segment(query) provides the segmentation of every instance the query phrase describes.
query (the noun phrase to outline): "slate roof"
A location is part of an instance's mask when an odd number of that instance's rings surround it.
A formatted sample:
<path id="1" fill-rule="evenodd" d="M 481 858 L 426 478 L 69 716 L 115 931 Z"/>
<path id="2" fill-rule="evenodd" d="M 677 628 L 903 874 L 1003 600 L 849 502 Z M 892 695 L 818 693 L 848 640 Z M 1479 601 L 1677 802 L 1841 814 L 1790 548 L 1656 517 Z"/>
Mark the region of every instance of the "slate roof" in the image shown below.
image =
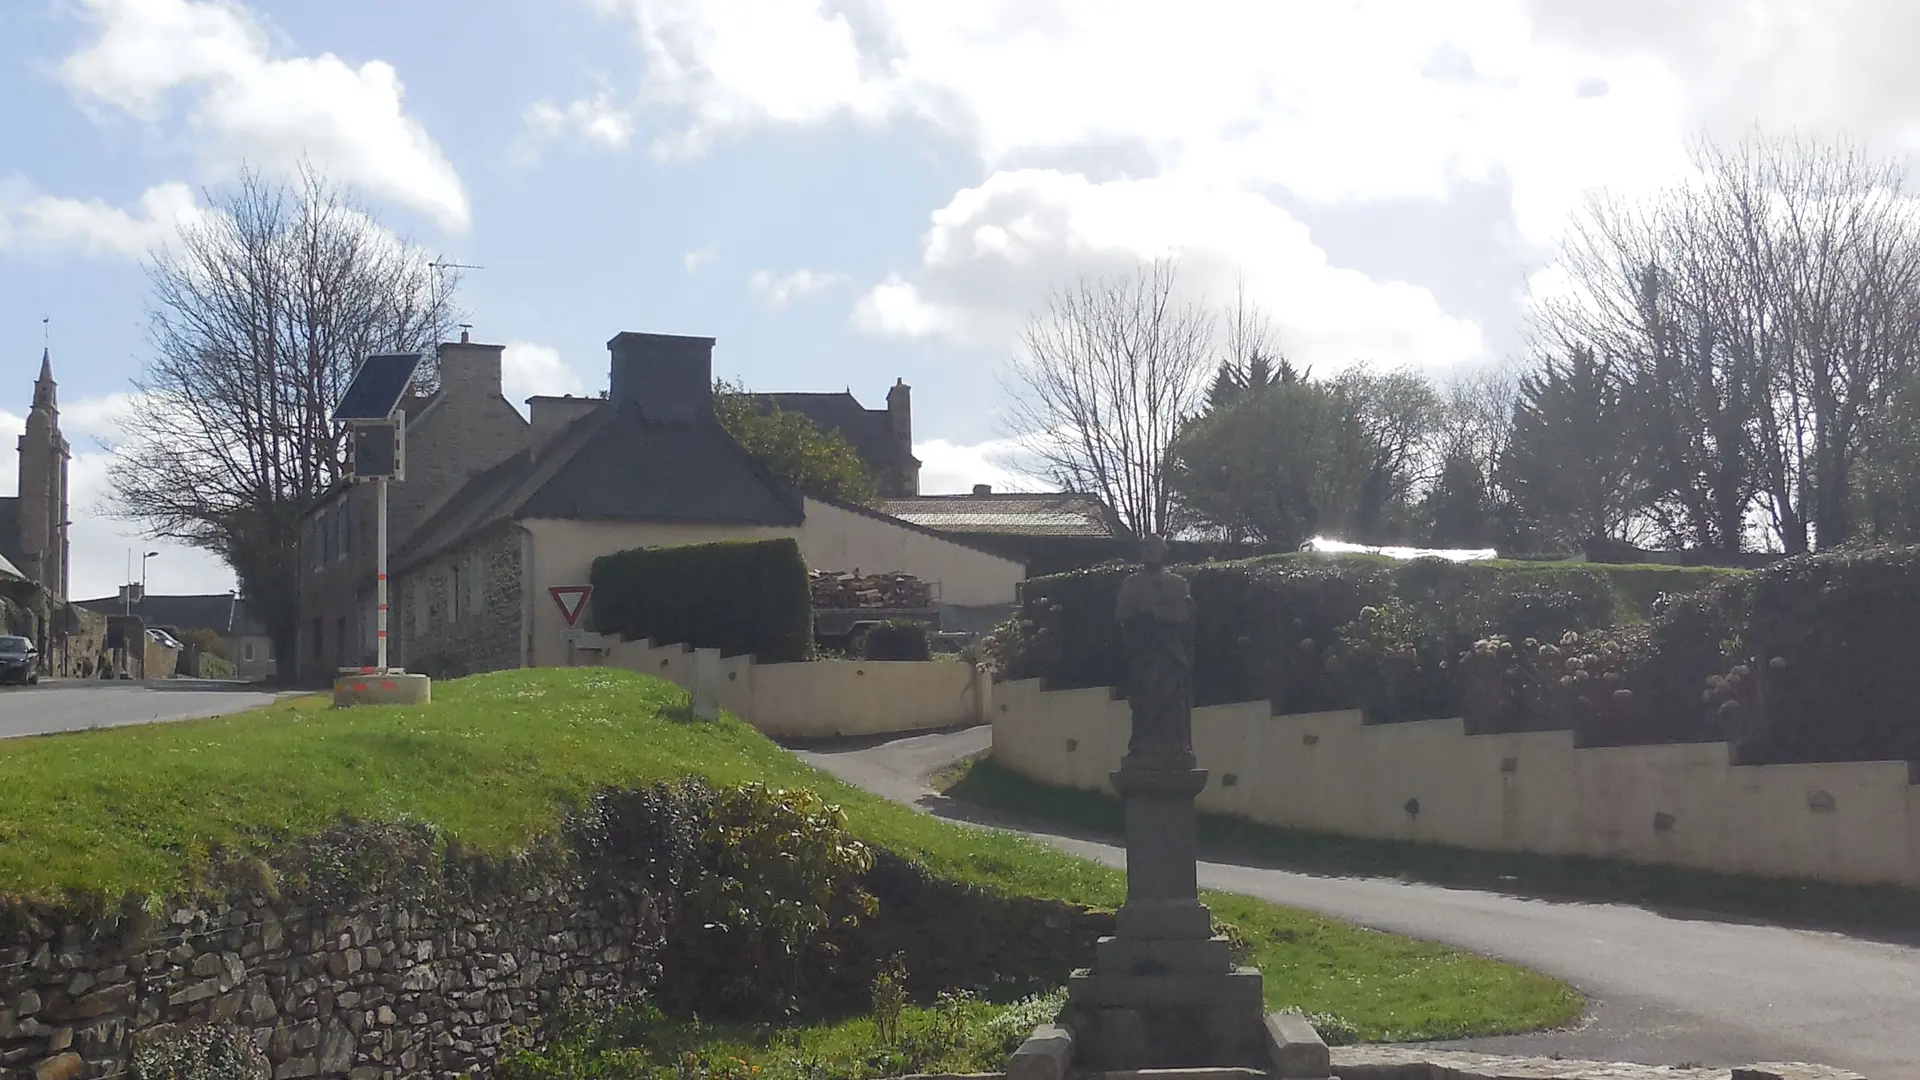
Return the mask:
<path id="1" fill-rule="evenodd" d="M 800 392 L 759 393 L 752 396 L 764 406 L 769 404 L 785 412 L 800 413 L 822 428 L 839 432 L 867 466 L 877 473 L 891 474 L 911 462 L 901 462 L 897 443 L 894 438 L 889 413 L 884 409 L 867 409 L 848 391 L 836 393 Z"/>
<path id="2" fill-rule="evenodd" d="M 207 629 L 223 636 L 262 635 L 267 631 L 246 611 L 244 602 L 231 593 L 193 595 L 148 595 L 132 606 L 132 614 L 140 617 L 149 625 L 174 627 L 182 630 Z M 121 615 L 127 610 L 118 596 L 78 601 L 78 606 L 106 614 Z"/>
<path id="3" fill-rule="evenodd" d="M 19 574 L 17 562 L 21 560 L 21 553 L 18 546 L 19 534 L 19 518 L 20 500 L 16 495 L 9 497 L 0 497 L 0 559 L 5 559 L 14 565 L 15 574 Z"/>
<path id="4" fill-rule="evenodd" d="M 1040 536 L 1116 537 L 1123 535 L 1115 517 L 1097 496 L 1072 493 L 999 493 L 984 495 L 933 495 L 886 499 L 879 503 L 880 511 L 938 532 Z"/>
<path id="5" fill-rule="evenodd" d="M 804 521 L 804 501 L 800 494 L 764 473 L 717 423 L 651 423 L 629 407 L 599 409 L 573 422 L 535 457 L 525 450 L 469 481 L 418 529 L 394 561 L 398 572 L 467 537 L 506 520 L 537 518 L 798 526 Z"/>

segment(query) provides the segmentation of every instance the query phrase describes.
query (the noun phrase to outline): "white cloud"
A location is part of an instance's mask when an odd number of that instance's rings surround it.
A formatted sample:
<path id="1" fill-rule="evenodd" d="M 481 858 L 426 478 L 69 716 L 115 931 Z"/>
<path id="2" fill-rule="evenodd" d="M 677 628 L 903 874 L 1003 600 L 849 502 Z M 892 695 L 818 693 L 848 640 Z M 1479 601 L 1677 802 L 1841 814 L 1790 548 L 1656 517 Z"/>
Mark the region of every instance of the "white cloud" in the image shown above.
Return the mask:
<path id="1" fill-rule="evenodd" d="M 631 111 L 615 105 L 610 92 L 603 90 L 592 98 L 580 99 L 558 106 L 546 101 L 537 102 L 526 110 L 524 120 L 531 135 L 539 142 L 574 135 L 607 149 L 622 149 L 630 142 L 634 129 L 634 118 Z"/>
<path id="2" fill-rule="evenodd" d="M 98 37 L 62 62 L 62 76 L 76 94 L 152 122 L 166 115 L 176 90 L 190 95 L 189 126 L 207 140 L 202 150 L 222 168 L 241 160 L 283 170 L 310 156 L 332 177 L 429 214 L 446 230 L 464 230 L 470 222 L 470 205 L 458 175 L 424 127 L 403 109 L 404 88 L 393 66 L 377 59 L 354 66 L 331 53 L 312 57 L 274 58 L 268 33 L 246 9 L 231 0 L 83 0 Z"/>
<path id="3" fill-rule="evenodd" d="M 845 274 L 830 272 L 817 272 L 804 267 L 781 277 L 765 270 L 757 271 L 749 280 L 749 290 L 767 307 L 778 310 L 786 308 L 794 301 L 829 288 L 850 284 L 852 280 Z"/>
<path id="4" fill-rule="evenodd" d="M 192 224 L 204 214 L 191 189 L 180 183 L 165 183 L 148 189 L 140 198 L 136 213 L 103 202 L 39 194 L 22 179 L 0 180 L 0 250 L 40 251 L 78 247 L 92 254 L 140 259 L 171 241 L 183 226 Z"/>
<path id="5" fill-rule="evenodd" d="M 1126 272 L 1140 261 L 1172 255 L 1180 261 L 1182 282 L 1197 295 L 1229 296 L 1243 274 L 1249 296 L 1271 312 L 1289 355 L 1320 367 L 1363 358 L 1441 366 L 1477 357 L 1484 349 L 1477 325 L 1445 314 L 1429 290 L 1402 282 L 1378 282 L 1361 273 L 1332 266 L 1301 223 L 1262 195 L 1181 177 L 1096 183 L 1081 176 L 1042 169 L 999 173 L 935 211 L 919 268 L 910 276 L 895 276 L 869 290 L 854 309 L 855 324 L 872 333 L 912 336 L 939 335 L 980 344 L 1008 343 L 1054 286 L 1077 275 Z"/>
<path id="6" fill-rule="evenodd" d="M 654 146 L 658 154 L 692 153 L 733 132 L 845 120 L 877 125 L 903 119 L 930 124 L 967 140 L 990 170 L 1059 162 L 1062 155 L 1126 159 L 1133 174 L 1193 173 L 1250 187 L 1277 183 L 1301 198 L 1336 201 L 1444 197 L 1453 181 L 1504 174 L 1518 189 L 1541 187 L 1563 200 L 1570 175 L 1592 184 L 1631 175 L 1649 159 L 1669 159 L 1680 138 L 1679 87 L 1661 65 L 1633 56 L 1587 54 L 1580 43 L 1540 39 L 1521 0 L 1424 0 L 1325 4 L 1197 3 L 1170 19 L 1163 4 L 1098 0 L 942 5 L 886 0 L 759 5 L 735 0 L 631 0 L 601 8 L 624 11 L 638 33 L 644 64 L 643 102 L 679 111 L 684 123 Z M 1599 80 L 1613 90 L 1581 96 Z"/>
<path id="7" fill-rule="evenodd" d="M 1018 465 L 1026 456 L 1017 443 L 1010 440 L 995 440 L 969 445 L 942 439 L 934 439 L 914 444 L 914 454 L 921 461 L 920 490 L 925 494 L 970 494 L 975 484 L 988 484 L 998 491 L 1053 491 L 1055 487 L 1039 476 L 1020 469 Z"/>
<path id="8" fill-rule="evenodd" d="M 111 438 L 115 430 L 109 420 L 125 401 L 126 394 L 97 399 L 83 399 L 61 407 L 62 428 L 74 450 L 69 466 L 70 550 L 69 584 L 75 600 L 115 595 L 128 576 L 129 552 L 136 581 L 143 553 L 157 550 L 160 554 L 148 562 L 148 586 L 154 594 L 217 593 L 237 588 L 233 573 L 215 554 L 169 541 L 157 541 L 141 533 L 137 527 L 103 513 L 110 500 L 114 453 L 99 448 L 95 437 Z M 0 410 L 0 495 L 18 494 L 17 436 L 24 431 L 24 417 Z"/>
<path id="9" fill-rule="evenodd" d="M 504 397 L 524 413 L 526 398 L 539 395 L 582 395 L 587 388 L 584 379 L 562 359 L 556 348 L 527 341 L 512 341 L 504 346 L 502 361 L 502 387 Z"/>
<path id="10" fill-rule="evenodd" d="M 683 262 L 687 273 L 693 273 L 718 260 L 718 254 L 715 248 L 710 245 L 701 249 L 685 252 L 683 256 Z"/>

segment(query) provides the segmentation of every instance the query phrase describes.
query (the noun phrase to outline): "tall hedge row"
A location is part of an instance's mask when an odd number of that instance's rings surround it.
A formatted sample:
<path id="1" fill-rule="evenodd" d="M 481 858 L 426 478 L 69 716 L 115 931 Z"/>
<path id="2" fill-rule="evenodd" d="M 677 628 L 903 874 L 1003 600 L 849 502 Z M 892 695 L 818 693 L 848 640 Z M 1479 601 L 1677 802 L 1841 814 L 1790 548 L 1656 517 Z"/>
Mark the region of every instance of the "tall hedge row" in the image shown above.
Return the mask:
<path id="1" fill-rule="evenodd" d="M 1728 740 L 1742 762 L 1920 759 L 1920 547 L 1826 553 L 1786 559 L 1751 573 L 1671 568 L 1418 561 L 1394 564 L 1340 557 L 1298 556 L 1186 567 L 1196 600 L 1195 681 L 1198 704 L 1269 699 L 1279 713 L 1361 707 L 1372 723 L 1460 716 L 1474 733 L 1573 729 L 1584 746 Z M 997 632 L 991 648 L 1007 678 L 1044 677 L 1055 687 L 1123 684 L 1113 601 L 1126 568 L 1104 568 L 1029 581 L 1021 615 Z"/>
<path id="2" fill-rule="evenodd" d="M 726 655 L 751 654 L 763 662 L 793 662 L 808 659 L 812 653 L 813 617 L 806 565 L 795 540 L 782 538 L 762 541 L 732 541 L 628 550 L 595 558 L 591 568 L 595 629 L 602 633 L 717 649 Z"/>

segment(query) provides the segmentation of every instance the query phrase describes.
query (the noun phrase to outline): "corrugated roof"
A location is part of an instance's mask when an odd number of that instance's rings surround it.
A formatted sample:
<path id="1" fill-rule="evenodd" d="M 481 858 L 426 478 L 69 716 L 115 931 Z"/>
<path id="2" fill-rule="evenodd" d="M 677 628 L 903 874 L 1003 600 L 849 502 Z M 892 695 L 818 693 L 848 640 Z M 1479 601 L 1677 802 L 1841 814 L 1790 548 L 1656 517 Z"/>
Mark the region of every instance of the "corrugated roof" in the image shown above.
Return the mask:
<path id="1" fill-rule="evenodd" d="M 1048 536 L 1114 537 L 1120 534 L 1112 515 L 1096 496 L 1073 493 L 1012 493 L 983 495 L 937 495 L 883 500 L 878 507 L 888 514 L 939 532 Z"/>

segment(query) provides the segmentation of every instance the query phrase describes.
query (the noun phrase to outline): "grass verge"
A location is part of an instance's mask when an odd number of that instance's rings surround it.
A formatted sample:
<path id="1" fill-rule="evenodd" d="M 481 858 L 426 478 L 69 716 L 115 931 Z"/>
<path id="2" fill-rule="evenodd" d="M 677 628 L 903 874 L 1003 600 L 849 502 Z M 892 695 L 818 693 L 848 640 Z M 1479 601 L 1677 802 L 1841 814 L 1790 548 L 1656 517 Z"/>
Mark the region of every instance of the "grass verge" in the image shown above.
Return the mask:
<path id="1" fill-rule="evenodd" d="M 1617 902 L 1817 926 L 1920 931 L 1920 894 L 1895 886 L 1865 886 L 1793 879 L 1748 878 L 1677 867 L 1650 866 L 1597 859 L 1488 852 L 1430 844 L 1350 838 L 1265 825 L 1230 816 L 1202 814 L 1199 823 L 1200 843 L 1210 851 L 1238 854 L 1301 871 L 1410 879 L 1443 885 L 1479 888 L 1548 899 Z M 1121 832 L 1122 803 L 1110 794 L 1045 785 L 1016 774 L 987 758 L 942 771 L 933 779 L 937 789 L 954 798 L 985 808 L 1106 833 Z"/>
<path id="2" fill-rule="evenodd" d="M 494 674 L 438 684 L 430 706 L 336 709 L 313 697 L 225 718 L 0 742 L 0 896 L 58 903 L 127 896 L 165 897 L 190 889 L 216 849 L 266 855 L 347 815 L 383 822 L 427 822 L 479 853 L 508 855 L 558 831 L 568 810 L 601 786 L 633 786 L 695 773 L 719 785 L 751 780 L 817 790 L 844 806 L 852 829 L 867 842 L 919 861 L 938 874 L 998 891 L 1111 907 L 1125 896 L 1122 874 L 1027 839 L 954 825 L 854 789 L 804 765 L 742 722 L 686 720 L 685 693 L 657 679 L 609 669 L 548 669 Z M 1265 974 L 1268 1006 L 1334 1014 L 1367 1041 L 1457 1037 L 1548 1028 L 1577 1016 L 1581 1002 L 1567 986 L 1509 965 L 1239 897 L 1209 895 L 1215 914 L 1240 928 Z"/>
<path id="3" fill-rule="evenodd" d="M 689 1075 L 717 1080 L 871 1080 L 912 1075 L 997 1072 L 1036 1025 L 1050 1021 L 1064 1001 L 1063 991 L 1012 1002 L 997 1002 L 954 994 L 931 1006 L 905 1005 L 886 1034 L 873 1016 L 850 1017 L 817 1024 L 787 1026 L 704 1023 L 643 1007 L 585 1020 L 537 1050 L 509 1055 L 500 1070 L 503 1080 L 682 1080 Z"/>

